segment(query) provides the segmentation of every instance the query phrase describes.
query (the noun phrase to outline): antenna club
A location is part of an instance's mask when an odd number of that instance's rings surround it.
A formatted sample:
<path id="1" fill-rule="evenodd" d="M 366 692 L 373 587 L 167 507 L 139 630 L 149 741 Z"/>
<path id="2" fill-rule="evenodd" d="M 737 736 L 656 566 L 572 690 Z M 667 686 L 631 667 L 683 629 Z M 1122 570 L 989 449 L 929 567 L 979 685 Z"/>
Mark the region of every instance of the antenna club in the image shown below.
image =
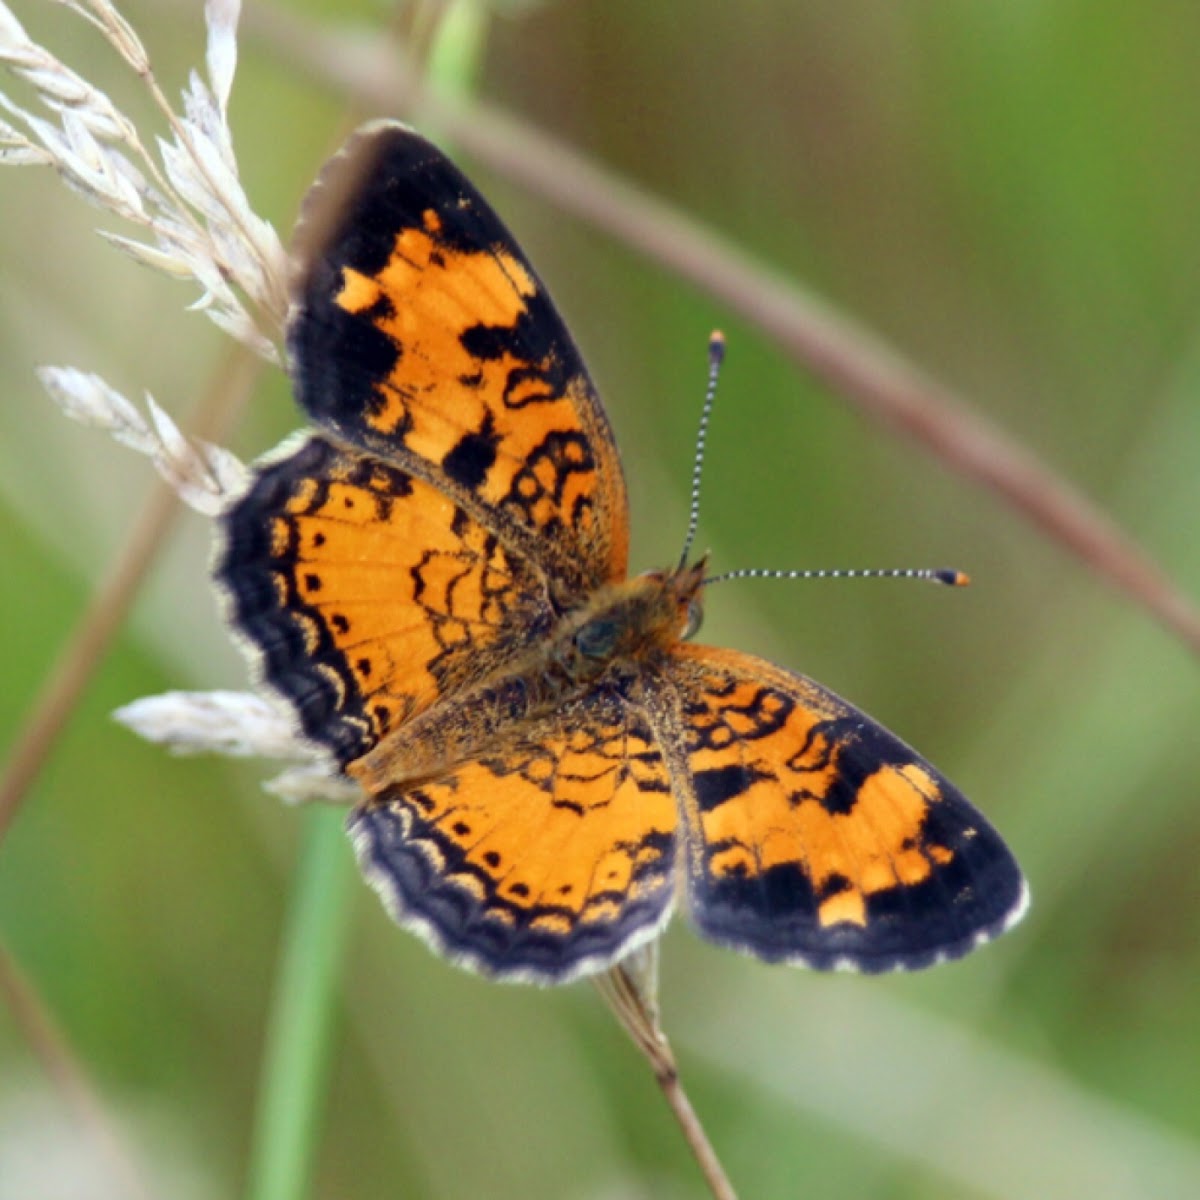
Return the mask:
<path id="1" fill-rule="evenodd" d="M 710 361 L 717 365 L 723 362 L 726 348 L 726 339 L 722 331 L 713 329 L 709 339 L 709 355 Z"/>
<path id="2" fill-rule="evenodd" d="M 959 587 L 968 586 L 971 582 L 970 578 L 965 572 L 951 568 L 935 569 L 930 576 L 937 582 L 950 586 Z"/>

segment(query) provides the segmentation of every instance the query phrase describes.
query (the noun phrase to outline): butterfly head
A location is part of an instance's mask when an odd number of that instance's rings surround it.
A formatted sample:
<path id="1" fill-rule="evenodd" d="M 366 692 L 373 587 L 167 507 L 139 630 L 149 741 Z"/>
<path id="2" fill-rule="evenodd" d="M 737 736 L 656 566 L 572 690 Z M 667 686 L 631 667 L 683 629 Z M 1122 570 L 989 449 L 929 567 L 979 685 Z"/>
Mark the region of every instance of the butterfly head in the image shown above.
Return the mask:
<path id="1" fill-rule="evenodd" d="M 707 562 L 706 557 L 693 565 L 669 571 L 651 571 L 601 591 L 588 606 L 565 624 L 562 639 L 555 657 L 576 681 L 591 679 L 604 672 L 612 664 L 648 659 L 696 633 L 702 617 L 701 594 Z"/>
<path id="2" fill-rule="evenodd" d="M 702 599 L 708 561 L 707 553 L 693 564 L 680 566 L 670 571 L 662 570 L 647 572 L 633 581 L 634 585 L 640 587 L 646 597 L 649 617 L 648 623 L 661 633 L 662 638 L 668 642 L 691 639 L 698 631 L 703 620 L 703 606 Z"/>
<path id="3" fill-rule="evenodd" d="M 668 579 L 668 586 L 674 598 L 677 610 L 683 617 L 679 638 L 689 640 L 699 632 L 703 619 L 703 591 L 709 555 L 705 554 L 694 564 L 677 569 Z"/>

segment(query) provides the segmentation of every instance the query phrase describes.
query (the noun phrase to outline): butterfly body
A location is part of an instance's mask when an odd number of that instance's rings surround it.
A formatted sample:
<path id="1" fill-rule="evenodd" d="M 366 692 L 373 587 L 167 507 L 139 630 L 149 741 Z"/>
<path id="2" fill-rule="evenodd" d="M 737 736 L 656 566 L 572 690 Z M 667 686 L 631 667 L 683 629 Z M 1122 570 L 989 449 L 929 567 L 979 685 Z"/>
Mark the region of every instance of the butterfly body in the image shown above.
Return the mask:
<path id="1" fill-rule="evenodd" d="M 305 222 L 289 341 L 296 395 L 319 430 L 269 456 L 225 516 L 215 575 L 264 681 L 294 709 L 303 734 L 329 752 L 364 794 L 348 822 L 361 867 L 393 916 L 457 962 L 499 978 L 559 983 L 604 968 L 660 932 L 678 905 L 708 939 L 773 961 L 874 971 L 923 966 L 964 953 L 1013 924 L 1026 905 L 1024 880 L 1001 838 L 946 778 L 891 733 L 813 681 L 740 652 L 695 644 L 706 563 L 627 578 L 628 515 L 622 466 L 607 418 L 570 336 L 518 245 L 474 188 L 433 145 L 399 125 L 368 125 L 313 193 L 318 202 L 339 176 L 350 179 L 332 213 Z"/>
<path id="2" fill-rule="evenodd" d="M 601 588 L 578 610 L 564 614 L 542 639 L 474 687 L 437 704 L 383 738 L 375 748 L 346 767 L 371 795 L 398 784 L 426 781 L 503 746 L 518 744 L 539 721 L 569 710 L 599 688 L 637 706 L 644 678 L 661 671 L 675 645 L 698 624 L 698 594 L 702 584 L 703 564 L 670 572 L 652 572 Z"/>

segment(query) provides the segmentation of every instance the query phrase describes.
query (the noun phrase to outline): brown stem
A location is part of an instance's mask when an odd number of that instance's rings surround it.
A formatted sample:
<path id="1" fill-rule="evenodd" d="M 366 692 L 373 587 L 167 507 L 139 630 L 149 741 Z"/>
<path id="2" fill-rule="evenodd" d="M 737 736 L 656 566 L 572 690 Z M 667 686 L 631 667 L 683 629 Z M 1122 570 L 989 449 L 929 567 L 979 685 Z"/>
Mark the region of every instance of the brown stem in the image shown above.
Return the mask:
<path id="1" fill-rule="evenodd" d="M 621 964 L 593 978 L 593 982 L 635 1045 L 647 1060 L 715 1200 L 738 1200 L 735 1191 L 682 1085 L 672 1049 L 659 1021 L 657 1002 L 657 941 L 630 954 Z"/>
<path id="2" fill-rule="evenodd" d="M 172 487 L 161 481 L 152 487 L 133 529 L 50 669 L 23 725 L 12 742 L 13 750 L 0 779 L 0 843 L 4 839 L 22 800 L 68 720 L 113 637 L 122 624 L 146 572 L 160 550 L 180 509 Z M 227 356 L 197 408 L 191 426 L 196 437 L 219 441 L 229 428 L 251 392 L 262 364 L 239 345 Z"/>
<path id="3" fill-rule="evenodd" d="M 5 946 L 0 942 L 0 994 L 24 1039 L 53 1083 L 84 1139 L 94 1150 L 98 1166 L 102 1165 L 120 1195 L 136 1200 L 148 1200 L 150 1193 L 121 1136 L 111 1121 L 90 1079 L 35 989 Z"/>
<path id="4" fill-rule="evenodd" d="M 710 228 L 594 163 L 571 147 L 491 106 L 435 95 L 422 88 L 413 64 L 389 48 L 385 53 L 358 39 L 353 42 L 262 2 L 246 9 L 246 32 L 310 76 L 383 111 L 414 111 L 485 164 L 609 233 L 703 289 L 774 339 L 791 357 L 881 423 L 908 436 L 966 479 L 992 490 L 1042 532 L 1134 600 L 1193 649 L 1200 653 L 1200 610 L 1123 531 L 1080 490 L 871 333 L 796 284 L 759 263 Z"/>
<path id="5" fill-rule="evenodd" d="M 668 1073 L 656 1072 L 656 1078 L 679 1124 L 715 1200 L 738 1200 L 734 1189 L 713 1149 L 681 1083 L 677 1071 L 673 1070 Z"/>

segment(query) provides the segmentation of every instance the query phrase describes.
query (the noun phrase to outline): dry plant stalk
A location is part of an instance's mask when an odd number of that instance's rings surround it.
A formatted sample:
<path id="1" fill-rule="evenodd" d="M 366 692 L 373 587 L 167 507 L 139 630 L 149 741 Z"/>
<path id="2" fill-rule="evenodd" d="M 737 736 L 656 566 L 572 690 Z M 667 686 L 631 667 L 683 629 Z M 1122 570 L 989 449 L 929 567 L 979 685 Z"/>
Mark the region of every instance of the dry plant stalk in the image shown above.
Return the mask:
<path id="1" fill-rule="evenodd" d="M 658 999 L 658 970 L 659 942 L 655 940 L 631 953 L 619 964 L 593 978 L 593 982 L 617 1019 L 649 1064 L 696 1160 L 715 1200 L 737 1200 L 736 1194 L 682 1085 L 673 1051 L 661 1026 Z"/>
<path id="2" fill-rule="evenodd" d="M 239 180 L 227 118 L 227 104 L 236 65 L 236 27 L 240 9 L 239 0 L 209 0 L 205 8 L 208 30 L 207 81 L 194 71 L 182 96 L 182 115 L 175 112 L 157 84 L 147 52 L 135 31 L 107 0 L 59 0 L 64 6 L 93 25 L 149 89 L 173 136 L 156 138 L 157 157 L 144 145 L 132 121 L 99 91 L 29 36 L 6 4 L 0 2 L 0 64 L 31 89 L 49 120 L 0 91 L 0 109 L 18 123 L 0 119 L 0 165 L 48 165 L 89 202 L 143 231 L 141 239 L 101 230 L 101 236 L 143 264 L 200 286 L 196 304 L 222 329 L 270 361 L 279 362 L 278 343 L 286 310 L 286 254 L 273 227 L 252 211 Z"/>
<path id="3" fill-rule="evenodd" d="M 692 285 L 744 319 L 836 394 L 886 428 L 905 436 L 971 485 L 994 492 L 1006 509 L 1024 517 L 1047 539 L 1150 615 L 1194 652 L 1200 654 L 1200 607 L 1116 522 L 1059 472 L 861 324 L 747 252 L 717 230 L 604 167 L 571 145 L 496 107 L 438 94 L 422 84 L 415 63 L 347 35 L 339 36 L 289 11 L 263 2 L 247 13 L 247 27 L 263 46 L 294 68 L 298 65 L 337 90 L 377 109 L 419 108 L 435 126 L 494 171 L 616 239 L 619 243 Z"/>
<path id="4" fill-rule="evenodd" d="M 30 38 L 6 4 L 0 2 L 0 64 L 31 89 L 51 121 L 0 92 L 0 108 L 19 124 L 0 120 L 0 165 L 49 165 L 86 201 L 143 231 L 140 239 L 101 229 L 101 236 L 143 264 L 196 285 L 201 295 L 192 306 L 266 360 L 279 363 L 287 301 L 288 257 L 274 228 L 252 210 L 239 180 L 226 113 L 236 65 L 237 0 L 207 0 L 207 81 L 193 71 L 182 97 L 182 114 L 173 109 L 157 83 L 148 54 L 136 32 L 108 0 L 61 0 L 63 6 L 94 26 L 146 86 L 173 136 L 156 139 L 158 158 L 149 151 L 132 122 L 108 97 Z M 246 467 L 221 447 L 188 439 L 152 397 L 146 396 L 144 412 L 98 376 L 70 367 L 43 367 L 38 378 L 66 416 L 106 432 L 118 442 L 145 455 L 184 503 L 211 518 L 246 485 Z M 191 697 L 175 692 L 158 701 L 153 697 L 121 710 L 136 730 L 182 749 L 294 758 L 307 766 L 311 793 L 313 752 L 259 719 L 267 703 L 256 696 L 230 693 Z M 345 789 L 330 773 L 330 790 Z M 301 787 L 284 788 L 288 794 L 305 794 Z"/>

